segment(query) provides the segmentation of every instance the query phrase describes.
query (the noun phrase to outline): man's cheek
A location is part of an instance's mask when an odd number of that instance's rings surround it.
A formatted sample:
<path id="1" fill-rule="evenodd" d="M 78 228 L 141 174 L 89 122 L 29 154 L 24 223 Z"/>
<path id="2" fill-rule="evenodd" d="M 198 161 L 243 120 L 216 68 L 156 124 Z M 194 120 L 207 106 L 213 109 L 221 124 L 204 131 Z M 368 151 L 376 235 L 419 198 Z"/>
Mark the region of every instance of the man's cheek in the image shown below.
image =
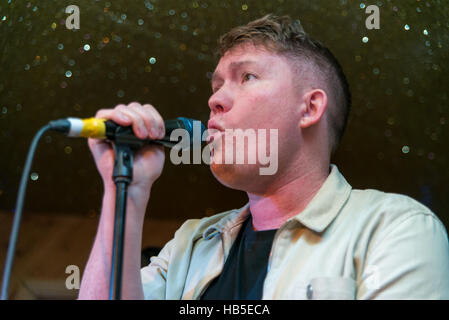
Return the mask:
<path id="1" fill-rule="evenodd" d="M 282 107 L 286 100 L 283 96 L 284 93 L 278 93 L 267 87 L 268 88 L 264 88 L 260 90 L 259 94 L 249 97 L 248 103 L 252 112 L 256 112 L 261 114 L 265 114 L 267 117 L 277 113 L 282 109 Z"/>

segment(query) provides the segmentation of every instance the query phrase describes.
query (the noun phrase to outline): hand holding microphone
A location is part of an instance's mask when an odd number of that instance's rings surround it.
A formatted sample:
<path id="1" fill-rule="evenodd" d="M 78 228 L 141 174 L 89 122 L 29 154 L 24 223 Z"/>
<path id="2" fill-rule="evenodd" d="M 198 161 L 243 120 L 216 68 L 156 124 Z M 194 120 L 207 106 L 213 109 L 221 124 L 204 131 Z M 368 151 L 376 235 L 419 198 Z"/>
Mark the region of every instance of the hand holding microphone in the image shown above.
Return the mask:
<path id="1" fill-rule="evenodd" d="M 9 283 L 28 179 L 37 145 L 44 133 L 50 130 L 62 132 L 72 137 L 89 137 L 88 144 L 105 186 L 99 229 L 92 251 L 94 256 L 100 257 L 101 263 L 88 263 L 86 270 L 100 268 L 100 272 L 93 273 L 104 286 L 103 296 L 109 291 L 109 297 L 121 298 L 122 274 L 128 275 L 128 270 L 138 273 L 140 264 L 136 267 L 127 265 L 124 261 L 131 261 L 136 264 L 140 255 L 140 248 L 143 220 L 152 185 L 162 173 L 165 157 L 163 146 L 179 145 L 170 140 L 172 131 L 178 139 L 176 129 L 184 129 L 184 133 L 195 139 L 194 120 L 185 118 L 163 121 L 162 117 L 152 105 L 133 102 L 127 105 L 119 105 L 112 109 L 103 109 L 98 111 L 95 118 L 85 120 L 72 118 L 51 121 L 37 132 L 31 143 L 25 164 L 19 188 L 14 219 L 3 277 L 1 299 L 7 299 Z M 108 266 L 104 264 L 105 253 L 110 254 L 111 262 Z M 205 128 L 201 125 L 199 134 L 202 139 Z M 128 250 L 124 250 L 125 238 L 128 243 Z M 108 140 L 114 141 L 113 146 Z M 128 152 L 133 152 L 132 157 Z M 117 161 L 114 159 L 117 153 Z M 138 278 L 132 275 L 132 279 Z"/>
<path id="2" fill-rule="evenodd" d="M 138 141 L 163 139 L 165 135 L 165 124 L 160 114 L 152 105 L 148 104 L 143 105 L 135 102 L 126 105 L 118 105 L 113 109 L 102 109 L 97 112 L 95 116 L 99 120 L 91 119 L 83 122 L 81 119 L 60 120 L 52 122 L 63 125 L 69 136 L 74 136 L 97 137 L 88 139 L 88 144 L 93 156 L 98 170 L 104 183 L 105 190 L 114 188 L 114 183 L 112 178 L 112 174 L 114 167 L 114 151 L 111 144 L 106 140 L 96 138 L 106 138 L 100 136 L 106 134 L 105 125 L 105 121 L 100 119 L 112 120 L 107 123 L 109 132 L 110 126 L 130 127 L 133 131 L 128 135 L 135 140 Z M 140 189 L 140 192 L 148 192 L 154 182 L 160 175 L 162 171 L 165 158 L 165 154 L 162 146 L 157 144 L 146 144 L 135 152 L 133 166 L 133 180 L 129 187 L 130 193 L 134 189 Z"/>
<path id="3" fill-rule="evenodd" d="M 134 133 L 139 139 L 162 139 L 165 134 L 165 128 L 163 119 L 156 109 L 150 104 L 143 105 L 134 102 L 127 105 L 119 105 L 112 109 L 102 109 L 97 112 L 95 117 L 111 120 L 122 126 L 131 126 Z M 162 172 L 165 159 L 165 154 L 162 146 L 154 144 L 150 144 L 143 147 L 136 152 L 134 156 L 133 173 L 133 180 L 129 187 L 129 191 L 131 194 L 133 189 L 139 189 L 139 192 L 146 193 L 161 174 Z M 88 143 L 105 186 L 105 188 L 111 188 L 115 186 L 112 177 L 114 165 L 114 152 L 111 145 L 104 140 L 88 138 Z"/>
<path id="4" fill-rule="evenodd" d="M 80 137 L 89 138 L 88 143 L 101 176 L 106 190 L 114 190 L 115 183 L 113 178 L 114 166 L 114 159 L 117 155 L 111 143 L 115 146 L 124 145 L 135 151 L 133 155 L 133 173 L 131 177 L 132 182 L 129 186 L 132 195 L 135 189 L 139 198 L 145 198 L 154 182 L 161 174 L 165 157 L 162 146 L 181 148 L 193 148 L 200 146 L 207 133 L 206 129 L 200 121 L 182 117 L 171 120 L 164 120 L 153 106 L 149 104 L 142 105 L 135 102 L 126 105 L 119 105 L 112 109 L 105 109 L 99 110 L 94 118 L 83 119 L 75 118 L 68 118 L 50 121 L 49 126 L 51 130 L 61 132 L 70 137 Z"/>

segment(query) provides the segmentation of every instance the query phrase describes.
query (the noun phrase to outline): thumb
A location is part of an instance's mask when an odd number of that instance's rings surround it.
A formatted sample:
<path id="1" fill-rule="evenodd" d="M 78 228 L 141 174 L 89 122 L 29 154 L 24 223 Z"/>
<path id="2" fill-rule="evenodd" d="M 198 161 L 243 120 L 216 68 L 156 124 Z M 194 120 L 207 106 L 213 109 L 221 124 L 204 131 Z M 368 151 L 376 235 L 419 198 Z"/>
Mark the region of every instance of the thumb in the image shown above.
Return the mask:
<path id="1" fill-rule="evenodd" d="M 95 159 L 97 159 L 106 153 L 113 153 L 112 145 L 104 140 L 91 138 L 88 138 L 88 145 Z"/>

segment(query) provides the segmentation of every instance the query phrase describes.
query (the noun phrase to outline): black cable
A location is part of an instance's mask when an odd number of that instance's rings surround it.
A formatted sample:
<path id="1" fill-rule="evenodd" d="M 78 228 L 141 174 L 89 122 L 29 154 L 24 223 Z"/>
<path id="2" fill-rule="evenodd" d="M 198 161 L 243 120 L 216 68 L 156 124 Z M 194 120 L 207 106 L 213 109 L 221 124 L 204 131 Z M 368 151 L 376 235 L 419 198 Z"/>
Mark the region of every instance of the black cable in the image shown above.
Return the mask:
<path id="1" fill-rule="evenodd" d="M 18 194 L 16 202 L 14 218 L 13 223 L 4 270 L 3 277 L 1 295 L 1 300 L 8 300 L 8 292 L 11 273 L 19 229 L 22 215 L 23 207 L 27 184 L 28 181 L 34 155 L 38 142 L 44 133 L 52 128 L 50 125 L 46 125 L 39 130 L 34 137 L 30 146 L 20 182 Z"/>

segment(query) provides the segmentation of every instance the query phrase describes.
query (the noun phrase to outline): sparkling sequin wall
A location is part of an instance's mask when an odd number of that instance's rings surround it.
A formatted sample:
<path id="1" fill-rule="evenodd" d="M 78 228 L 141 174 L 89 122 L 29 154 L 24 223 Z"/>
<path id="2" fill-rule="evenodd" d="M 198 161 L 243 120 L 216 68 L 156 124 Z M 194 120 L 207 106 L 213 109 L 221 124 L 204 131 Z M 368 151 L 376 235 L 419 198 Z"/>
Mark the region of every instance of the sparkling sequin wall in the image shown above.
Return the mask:
<path id="1" fill-rule="evenodd" d="M 28 1 L 4 0 L 0 4 L 0 137 L 1 144 L 0 171 L 0 210 L 13 211 L 17 189 L 27 150 L 34 133 L 50 120 L 69 116 L 90 118 L 99 108 L 111 108 L 118 104 L 135 101 L 154 104 L 165 119 L 184 116 L 207 121 L 209 114 L 207 101 L 211 93 L 209 78 L 217 63 L 213 55 L 217 38 L 234 26 L 245 24 L 268 13 L 288 14 L 300 21 L 307 32 L 327 45 L 339 59 L 350 83 L 353 101 L 349 124 L 339 149 L 333 160 L 354 188 L 373 188 L 410 195 L 433 209 L 448 226 L 449 220 L 448 128 L 449 117 L 448 102 L 449 2 L 445 0 L 413 1 L 324 1 L 177 1 L 173 0 L 107 1 Z M 85 140 L 68 139 L 56 134 L 46 134 L 39 145 L 30 179 L 25 208 L 29 211 L 98 215 L 101 203 L 102 185 Z M 246 200 L 245 193 L 225 188 L 215 180 L 206 165 L 176 166 L 167 161 L 162 176 L 153 189 L 149 212 L 153 218 L 187 218 L 200 217 L 243 205 Z M 80 28 L 71 30 L 66 28 L 66 7 L 71 4 L 78 5 L 80 12 Z M 368 30 L 366 26 L 368 5 L 377 5 L 380 15 L 380 28 Z"/>

